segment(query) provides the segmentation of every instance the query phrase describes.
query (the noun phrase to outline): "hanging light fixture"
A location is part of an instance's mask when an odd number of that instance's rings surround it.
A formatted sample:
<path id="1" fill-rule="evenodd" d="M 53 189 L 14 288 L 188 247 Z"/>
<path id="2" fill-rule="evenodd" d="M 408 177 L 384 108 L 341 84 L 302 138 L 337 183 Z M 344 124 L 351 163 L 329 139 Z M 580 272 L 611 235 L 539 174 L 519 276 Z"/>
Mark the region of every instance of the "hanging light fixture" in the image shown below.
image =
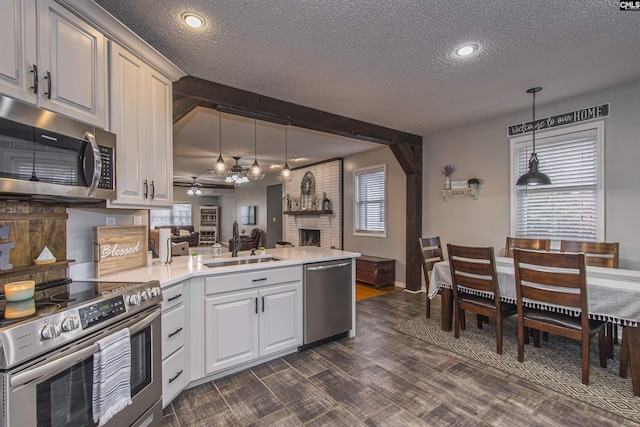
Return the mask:
<path id="1" fill-rule="evenodd" d="M 543 89 L 540 87 L 535 87 L 527 90 L 527 93 L 533 94 L 533 117 L 532 124 L 533 122 L 532 137 L 532 153 L 529 162 L 529 170 L 519 178 L 516 185 L 521 186 L 550 185 L 551 183 L 550 177 L 538 170 L 539 161 L 538 160 L 535 148 L 535 94 Z"/>
<path id="2" fill-rule="evenodd" d="M 237 163 L 242 158 L 235 156 L 231 157 L 236 161 L 235 165 L 230 167 L 226 177 L 225 182 L 237 184 L 249 182 L 247 175 L 246 170 Z"/>
<path id="3" fill-rule="evenodd" d="M 257 122 L 254 118 L 254 162 L 249 170 L 248 177 L 253 180 L 259 180 L 264 178 L 265 174 L 264 170 L 260 167 L 257 161 Z"/>
<path id="4" fill-rule="evenodd" d="M 283 183 L 287 183 L 291 181 L 292 177 L 292 174 L 287 161 L 287 125 L 285 125 L 285 163 L 282 170 L 278 176 L 279 181 Z"/>
<path id="5" fill-rule="evenodd" d="M 222 151 L 222 128 L 221 113 L 222 112 L 218 111 L 219 121 L 219 141 L 220 153 L 215 165 L 212 171 L 216 176 L 221 177 L 225 177 L 227 173 L 227 167 L 221 155 Z"/>
<path id="6" fill-rule="evenodd" d="M 196 177 L 192 177 L 193 181 L 193 182 L 187 191 L 188 196 L 189 195 L 201 195 L 202 193 L 201 189 L 200 188 L 202 184 L 196 182 Z"/>

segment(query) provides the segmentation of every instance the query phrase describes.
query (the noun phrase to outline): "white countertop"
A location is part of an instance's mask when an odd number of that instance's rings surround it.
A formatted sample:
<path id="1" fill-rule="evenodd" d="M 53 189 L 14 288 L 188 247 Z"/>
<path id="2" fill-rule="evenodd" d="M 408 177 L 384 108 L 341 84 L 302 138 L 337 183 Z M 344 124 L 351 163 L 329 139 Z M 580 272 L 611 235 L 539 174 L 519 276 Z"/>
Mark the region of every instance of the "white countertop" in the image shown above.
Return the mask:
<path id="1" fill-rule="evenodd" d="M 202 263 L 233 260 L 230 253 L 225 253 L 219 258 L 213 258 L 211 254 L 203 254 L 196 256 L 181 256 L 173 257 L 171 264 L 163 265 L 155 264 L 151 266 L 137 268 L 101 277 L 100 280 L 111 281 L 138 282 L 144 282 L 152 280 L 158 280 L 163 288 L 194 276 L 222 274 L 268 268 L 276 268 L 318 262 L 359 257 L 361 253 L 307 246 L 286 248 L 268 249 L 265 255 L 250 255 L 250 251 L 239 252 L 236 259 L 257 258 L 267 256 L 277 257 L 279 261 L 216 267 L 211 269 Z"/>

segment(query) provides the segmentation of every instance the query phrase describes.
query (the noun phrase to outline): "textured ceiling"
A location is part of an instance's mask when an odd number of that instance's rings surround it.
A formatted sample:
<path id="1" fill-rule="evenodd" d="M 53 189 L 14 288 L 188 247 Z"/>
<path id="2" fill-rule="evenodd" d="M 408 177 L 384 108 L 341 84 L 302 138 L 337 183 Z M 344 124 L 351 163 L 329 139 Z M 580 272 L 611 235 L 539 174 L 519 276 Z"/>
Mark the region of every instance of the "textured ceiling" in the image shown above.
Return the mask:
<path id="1" fill-rule="evenodd" d="M 447 128 L 528 108 L 532 99 L 524 92 L 535 85 L 544 87 L 536 101 L 540 104 L 640 79 L 640 13 L 620 11 L 618 1 L 498 0 L 452 1 L 402 0 L 315 1 L 307 0 L 222 1 L 202 0 L 96 0 L 105 8 L 189 75 L 329 112 L 424 136 Z M 196 12 L 205 18 L 207 26 L 195 30 L 184 25 L 179 16 L 185 12 Z M 458 59 L 453 54 L 455 48 L 466 43 L 476 43 L 480 50 L 470 58 Z"/>

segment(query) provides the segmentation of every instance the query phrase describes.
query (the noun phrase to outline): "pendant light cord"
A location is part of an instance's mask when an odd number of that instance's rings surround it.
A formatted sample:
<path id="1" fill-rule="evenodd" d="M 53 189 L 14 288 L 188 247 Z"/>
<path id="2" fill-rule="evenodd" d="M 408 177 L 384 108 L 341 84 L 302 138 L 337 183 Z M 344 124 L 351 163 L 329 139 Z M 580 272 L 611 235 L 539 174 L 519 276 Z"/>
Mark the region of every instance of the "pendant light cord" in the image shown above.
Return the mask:
<path id="1" fill-rule="evenodd" d="M 222 147 L 221 143 L 222 137 L 222 128 L 221 113 L 222 112 L 218 111 L 219 119 L 219 139 L 220 155 L 221 157 Z"/>

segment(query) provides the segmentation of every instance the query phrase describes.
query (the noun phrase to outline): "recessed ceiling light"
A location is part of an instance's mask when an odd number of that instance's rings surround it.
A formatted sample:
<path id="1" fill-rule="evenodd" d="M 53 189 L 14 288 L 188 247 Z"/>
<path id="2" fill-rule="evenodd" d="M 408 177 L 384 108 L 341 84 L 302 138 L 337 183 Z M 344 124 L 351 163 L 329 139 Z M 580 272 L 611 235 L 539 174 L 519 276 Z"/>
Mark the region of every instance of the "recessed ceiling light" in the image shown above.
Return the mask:
<path id="1" fill-rule="evenodd" d="M 472 54 L 478 50 L 478 49 L 477 45 L 476 45 L 470 44 L 472 45 L 466 45 L 461 47 L 456 50 L 456 55 L 462 57 L 466 57 Z"/>
<path id="2" fill-rule="evenodd" d="M 183 21 L 188 25 L 193 28 L 199 28 L 203 26 L 204 24 L 204 19 L 200 16 L 196 14 L 192 13 L 186 13 L 182 15 L 182 17 Z"/>

